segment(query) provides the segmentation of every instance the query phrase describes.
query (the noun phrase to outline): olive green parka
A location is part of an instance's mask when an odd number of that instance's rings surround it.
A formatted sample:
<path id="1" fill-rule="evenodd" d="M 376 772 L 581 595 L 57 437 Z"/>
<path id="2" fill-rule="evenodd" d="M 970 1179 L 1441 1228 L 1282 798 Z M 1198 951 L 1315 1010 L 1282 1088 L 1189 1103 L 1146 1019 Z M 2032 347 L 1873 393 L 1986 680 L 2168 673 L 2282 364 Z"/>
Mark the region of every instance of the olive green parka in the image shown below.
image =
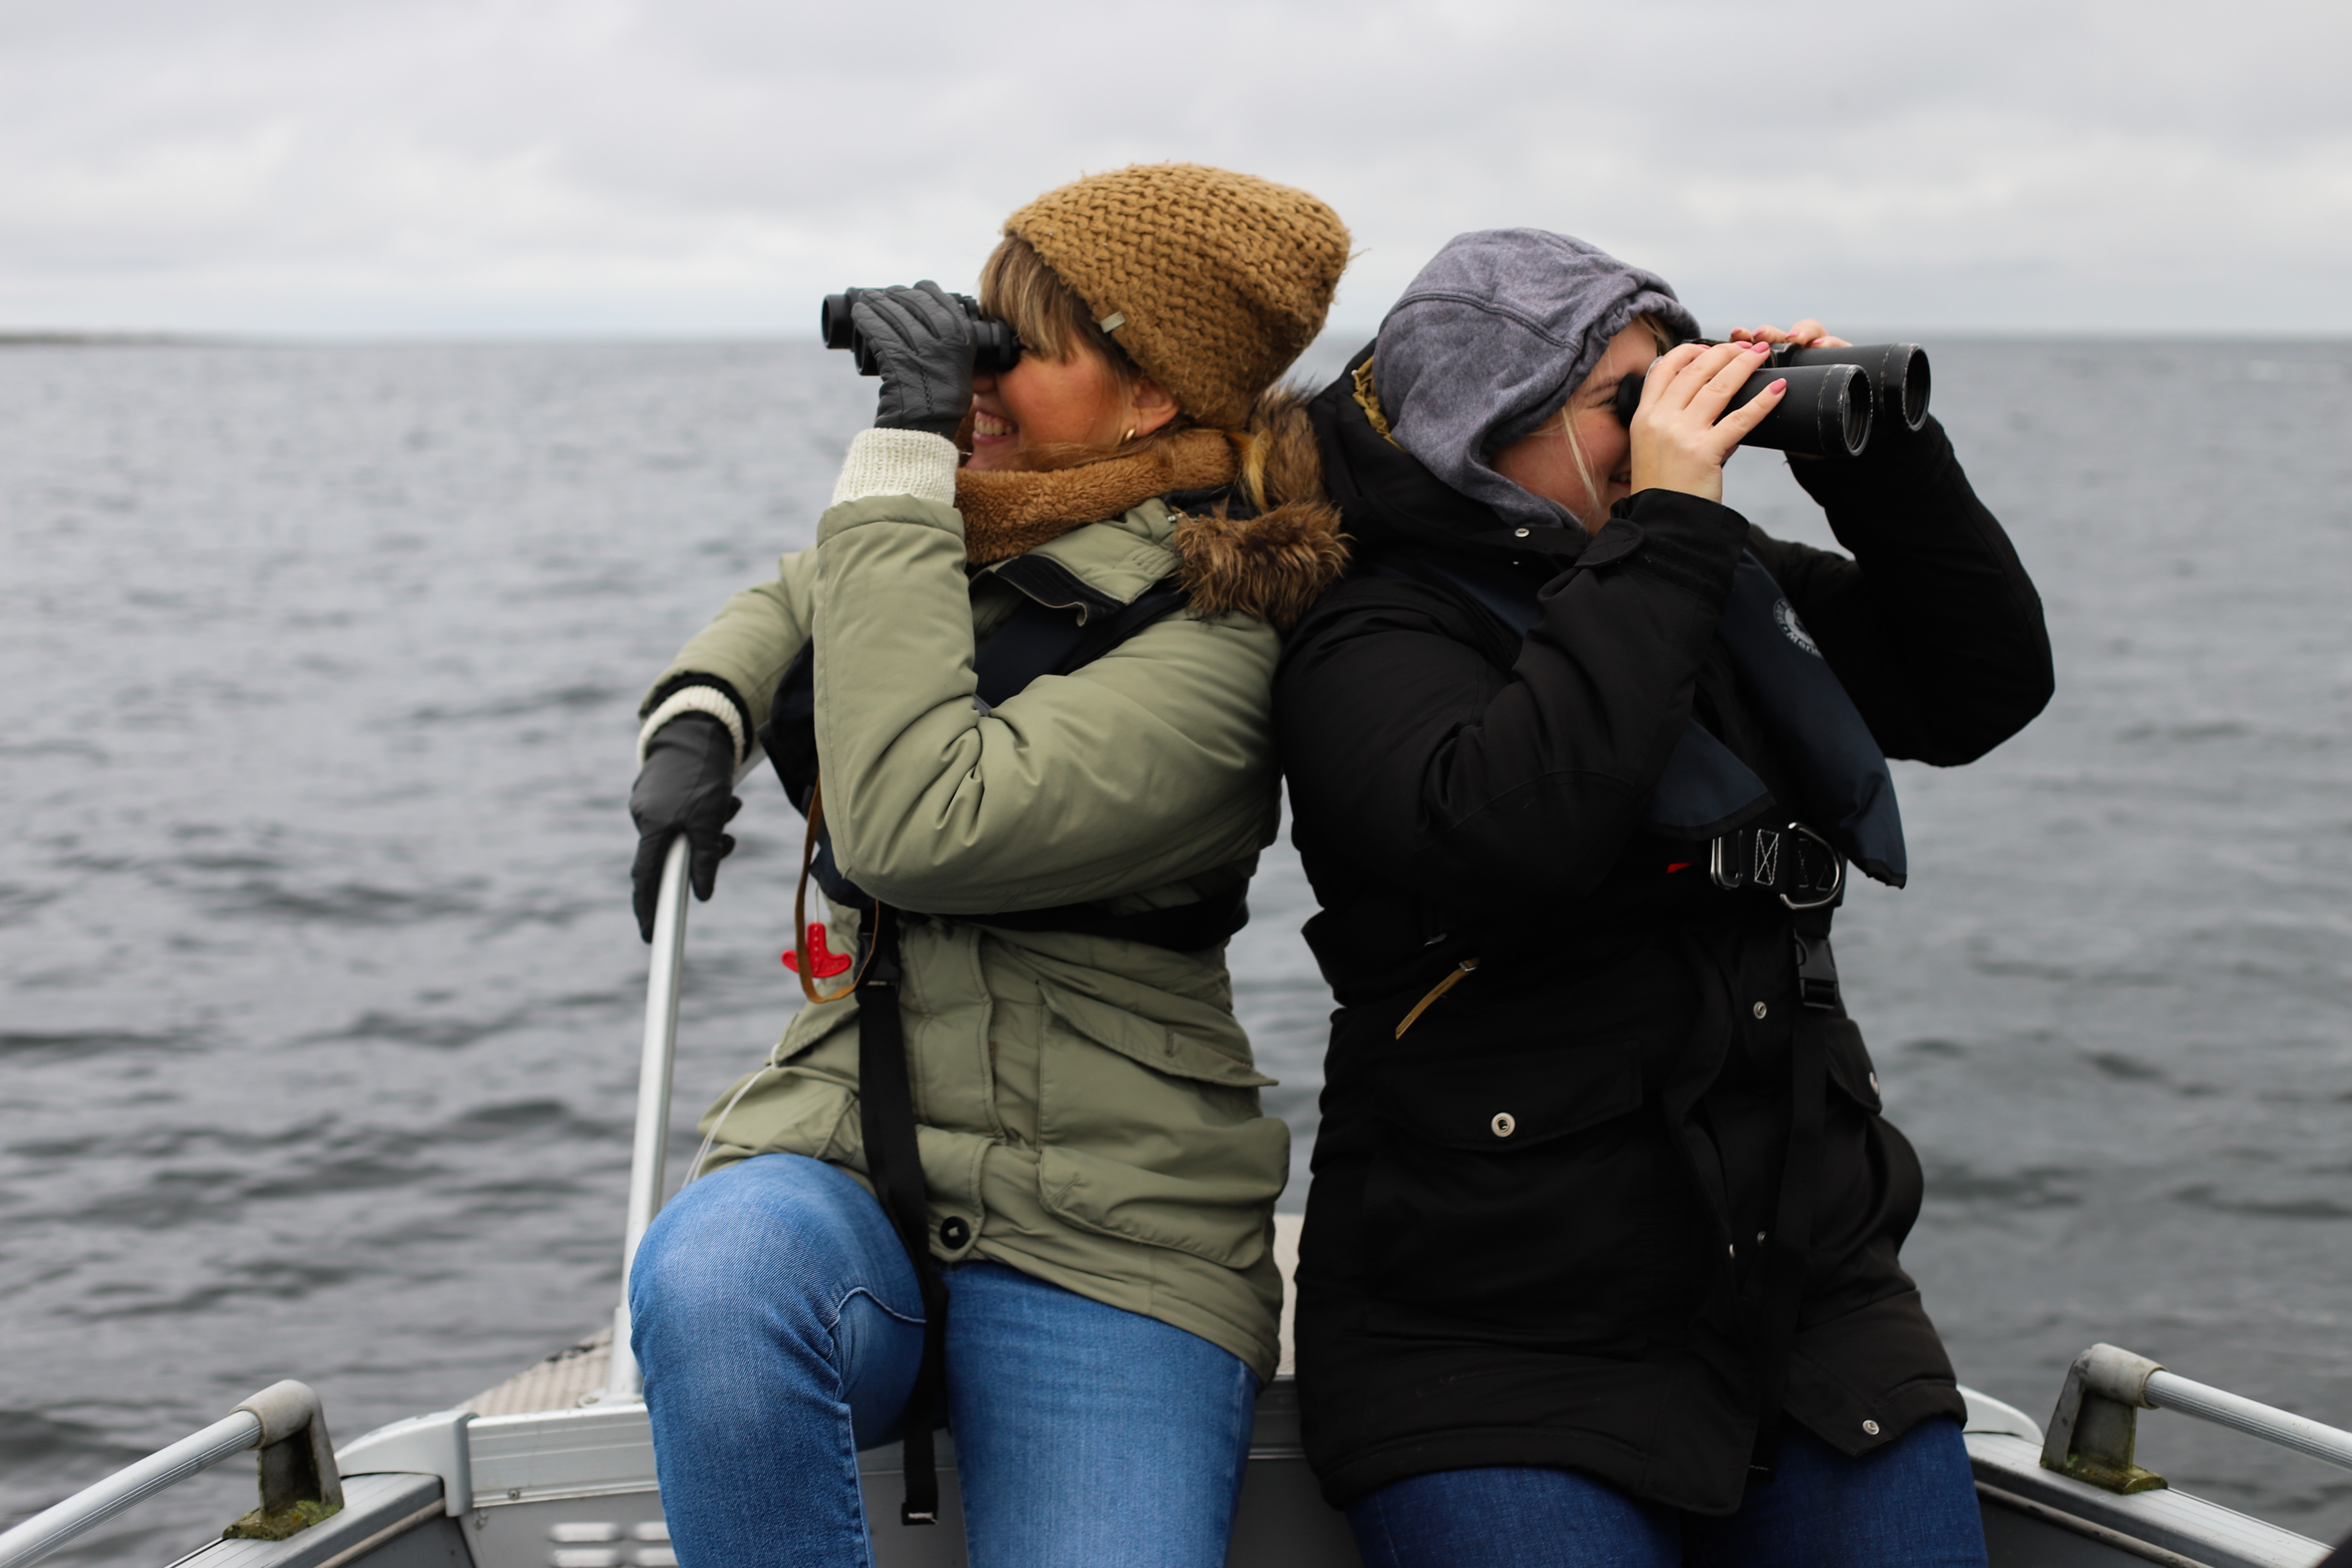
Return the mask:
<path id="1" fill-rule="evenodd" d="M 1260 1108 L 1261 1074 L 1235 1016 L 1223 947 L 1190 954 L 1104 937 L 992 928 L 988 913 L 1099 900 L 1112 913 L 1183 904 L 1245 881 L 1278 822 L 1269 702 L 1280 619 L 1338 574 L 1343 555 L 1329 510 L 1305 503 L 1244 520 L 1179 513 L 1157 498 L 1035 548 L 1100 596 L 1126 605 L 1173 574 L 1192 587 L 1191 603 L 1070 675 L 1044 677 L 991 710 L 976 700 L 974 649 L 1024 599 L 992 567 L 970 569 L 951 479 L 897 431 L 862 435 L 813 548 L 782 557 L 775 578 L 737 595 L 679 654 L 653 693 L 696 674 L 725 681 L 761 725 L 782 672 L 813 637 L 814 714 L 827 824 L 842 873 L 886 904 L 927 914 L 905 922 L 902 1007 L 934 1256 L 946 1264 L 987 1259 L 1201 1335 L 1271 1376 L 1282 1286 L 1270 1250 L 1272 1206 L 1288 1174 L 1288 1130 Z M 865 1175 L 857 1089 L 856 1000 L 804 1006 L 762 1067 L 732 1087 L 702 1120 L 716 1138 L 704 1171 L 762 1153 L 798 1152 Z M 832 910 L 829 947 L 856 952 L 857 910 Z"/>

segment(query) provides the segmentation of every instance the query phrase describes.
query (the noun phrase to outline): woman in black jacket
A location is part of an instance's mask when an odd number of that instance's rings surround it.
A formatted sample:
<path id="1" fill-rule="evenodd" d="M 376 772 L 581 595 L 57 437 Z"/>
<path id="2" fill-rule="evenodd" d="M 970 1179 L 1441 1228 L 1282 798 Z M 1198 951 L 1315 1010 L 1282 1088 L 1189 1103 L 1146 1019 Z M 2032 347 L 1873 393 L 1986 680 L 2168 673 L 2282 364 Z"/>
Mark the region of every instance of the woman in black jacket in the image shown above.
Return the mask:
<path id="1" fill-rule="evenodd" d="M 1955 1374 L 1896 1254 L 1922 1197 L 1918 1159 L 1881 1115 L 1877 1074 L 1840 1001 L 1827 930 L 1849 868 L 1900 886 L 1905 860 L 1885 755 L 1965 763 L 2020 730 L 2048 700 L 2053 675 L 2038 597 L 2000 527 L 1972 494 L 1940 427 L 1876 432 L 1863 460 L 1791 463 L 1853 558 L 1769 538 L 1721 504 L 1720 464 L 1778 395 L 1723 416 L 1759 345 L 1706 346 L 1664 282 L 1560 235 L 1507 229 L 1462 236 L 1431 263 L 1315 411 L 1328 484 L 1357 544 L 1357 568 L 1294 632 L 1277 678 L 1276 720 L 1303 858 L 1321 906 L 1307 932 L 1338 998 L 1298 1282 L 1297 1354 L 1310 1458 L 1371 1563 L 1982 1563 Z M 1621 377 L 1647 371 L 1630 430 L 1611 407 Z"/>

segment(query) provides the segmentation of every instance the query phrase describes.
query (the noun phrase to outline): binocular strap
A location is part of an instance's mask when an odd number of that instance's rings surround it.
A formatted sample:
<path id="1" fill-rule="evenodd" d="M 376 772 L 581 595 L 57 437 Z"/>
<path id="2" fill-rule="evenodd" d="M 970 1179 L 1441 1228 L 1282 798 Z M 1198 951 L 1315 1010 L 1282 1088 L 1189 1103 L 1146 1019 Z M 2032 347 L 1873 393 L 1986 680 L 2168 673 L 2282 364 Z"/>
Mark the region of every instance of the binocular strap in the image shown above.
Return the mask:
<path id="1" fill-rule="evenodd" d="M 868 1176 L 916 1274 L 924 1310 L 923 1343 L 919 1369 L 904 1413 L 902 1525 L 936 1524 L 940 1514 L 934 1432 L 944 1394 L 943 1363 L 948 1295 L 929 1247 L 926 1184 L 919 1159 L 900 1004 L 902 979 L 898 912 L 877 900 L 872 914 L 866 965 L 858 990 L 860 1120 Z"/>

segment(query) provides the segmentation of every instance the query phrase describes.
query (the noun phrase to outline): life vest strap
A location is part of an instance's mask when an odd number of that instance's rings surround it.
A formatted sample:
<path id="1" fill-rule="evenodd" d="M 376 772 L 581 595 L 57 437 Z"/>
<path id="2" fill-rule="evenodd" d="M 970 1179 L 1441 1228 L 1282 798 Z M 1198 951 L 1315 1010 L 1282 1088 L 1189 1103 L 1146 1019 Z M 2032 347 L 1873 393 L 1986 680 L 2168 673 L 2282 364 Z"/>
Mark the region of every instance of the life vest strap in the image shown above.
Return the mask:
<path id="1" fill-rule="evenodd" d="M 1845 859 L 1823 835 L 1800 821 L 1777 825 L 1754 825 L 1718 836 L 1709 843 L 1709 877 L 1717 887 L 1727 891 L 1748 890 L 1775 895 L 1791 910 L 1834 907 L 1841 902 L 1845 882 Z"/>
<path id="2" fill-rule="evenodd" d="M 858 1048 L 860 1118 L 867 1176 L 915 1271 L 925 1314 L 920 1363 L 903 1416 L 903 1525 L 937 1524 L 940 1500 L 933 1432 L 944 1394 L 943 1361 L 949 1295 L 929 1246 L 927 1184 L 920 1162 L 900 1002 L 903 972 L 899 957 L 898 911 L 877 901 L 866 935 L 866 960 L 859 973 Z"/>
<path id="3" fill-rule="evenodd" d="M 1826 1107 L 1827 1020 L 1801 1016 L 1790 1038 L 1791 1120 L 1772 1231 L 1769 1238 L 1760 1307 L 1753 1331 L 1759 1419 L 1750 1460 L 1750 1470 L 1768 1482 L 1776 1471 L 1785 1423 L 1790 1366 L 1809 1279 L 1813 1226 L 1818 1205 Z M 1804 948 L 1803 926 L 1817 926 L 1822 952 L 1827 951 L 1827 910 L 1800 913 L 1800 952 Z"/>

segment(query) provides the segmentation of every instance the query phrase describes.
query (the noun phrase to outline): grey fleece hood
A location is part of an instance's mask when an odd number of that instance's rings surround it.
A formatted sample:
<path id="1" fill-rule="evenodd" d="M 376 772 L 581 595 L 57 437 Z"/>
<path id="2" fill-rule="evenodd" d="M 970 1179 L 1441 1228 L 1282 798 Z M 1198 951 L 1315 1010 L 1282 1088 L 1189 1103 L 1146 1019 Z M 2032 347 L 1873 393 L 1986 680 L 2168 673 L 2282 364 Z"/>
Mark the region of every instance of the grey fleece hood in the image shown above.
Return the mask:
<path id="1" fill-rule="evenodd" d="M 1488 467 L 1490 454 L 1528 434 L 1557 414 L 1602 356 L 1612 338 L 1645 311 L 1682 336 L 1697 336 L 1698 324 L 1664 279 L 1571 237 L 1529 228 L 1472 231 L 1452 239 L 1413 280 L 1380 326 L 1372 368 L 1375 388 L 1393 439 L 1445 483 L 1521 526 L 1563 526 L 1574 521 L 1565 509 L 1529 492 Z"/>

